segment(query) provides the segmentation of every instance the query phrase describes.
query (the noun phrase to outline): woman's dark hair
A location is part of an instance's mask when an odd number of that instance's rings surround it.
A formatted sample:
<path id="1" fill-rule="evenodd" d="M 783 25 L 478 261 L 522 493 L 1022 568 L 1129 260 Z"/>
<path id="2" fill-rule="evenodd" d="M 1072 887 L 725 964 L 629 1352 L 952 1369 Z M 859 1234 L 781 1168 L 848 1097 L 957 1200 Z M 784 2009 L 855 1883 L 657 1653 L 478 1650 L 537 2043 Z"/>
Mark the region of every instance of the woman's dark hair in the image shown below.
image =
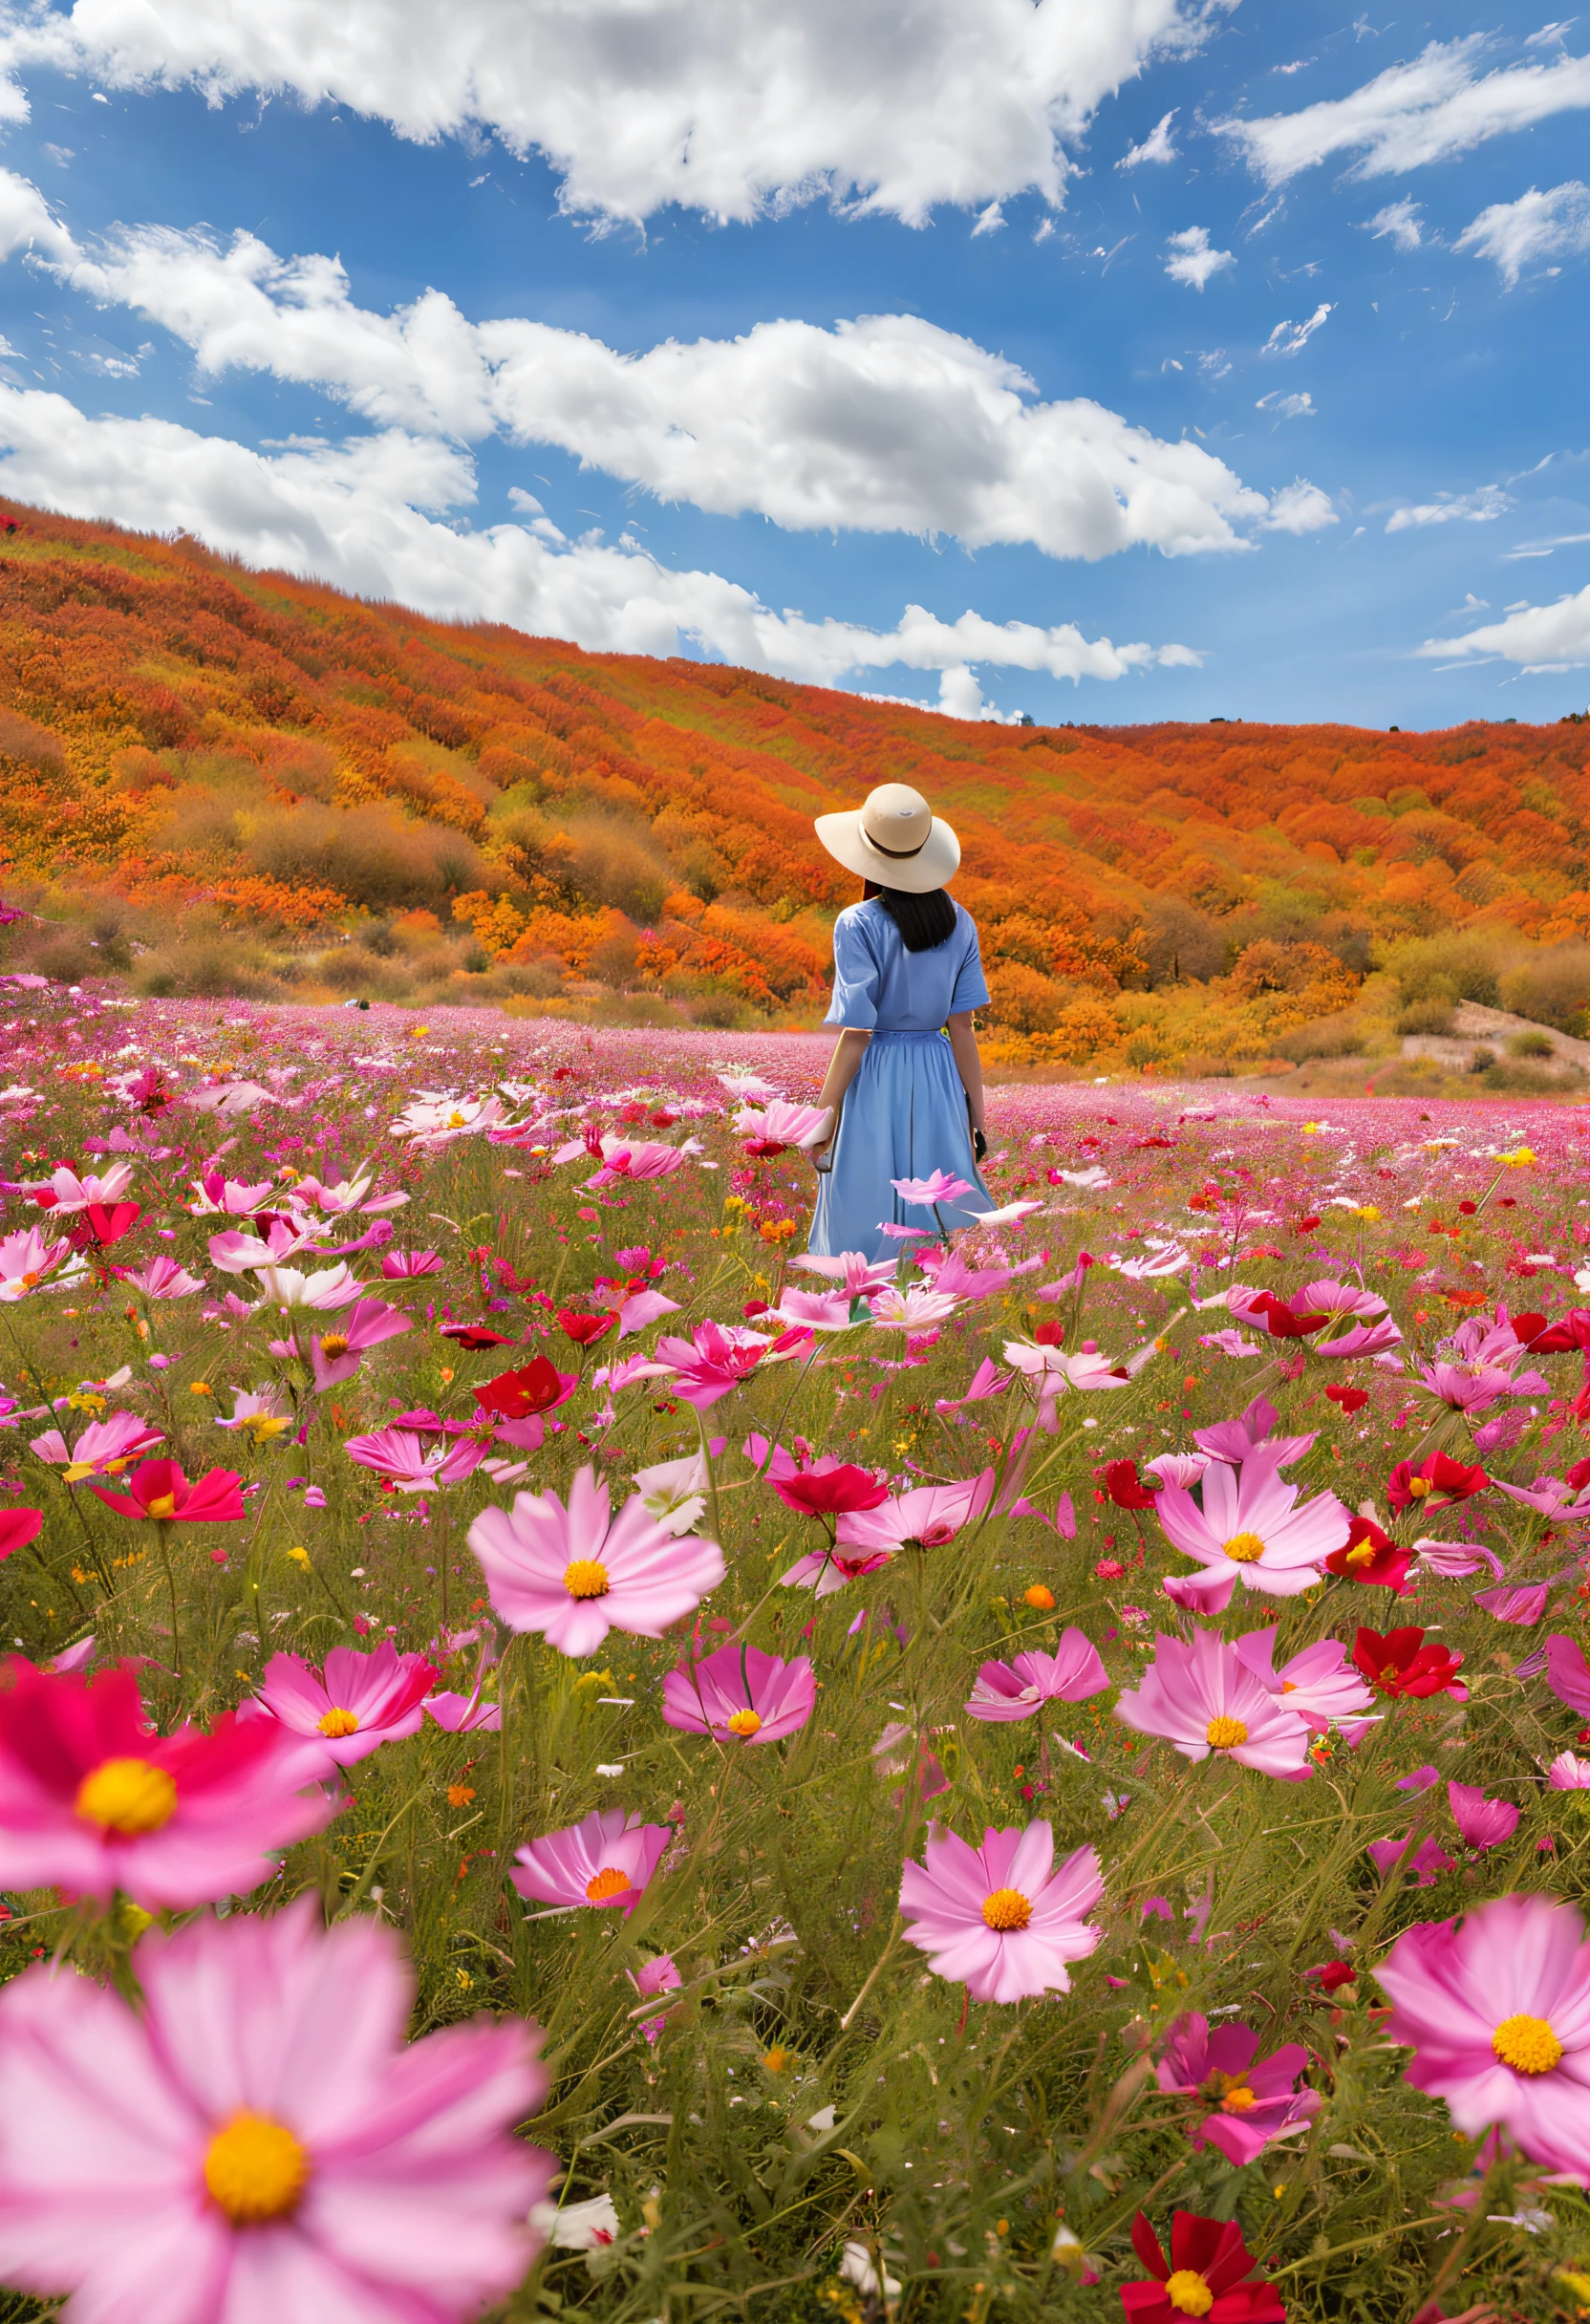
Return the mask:
<path id="1" fill-rule="evenodd" d="M 907 952 L 917 953 L 935 949 L 949 938 L 956 926 L 956 906 L 944 888 L 918 894 L 889 889 L 869 880 L 865 882 L 864 900 L 876 900 L 895 924 Z"/>

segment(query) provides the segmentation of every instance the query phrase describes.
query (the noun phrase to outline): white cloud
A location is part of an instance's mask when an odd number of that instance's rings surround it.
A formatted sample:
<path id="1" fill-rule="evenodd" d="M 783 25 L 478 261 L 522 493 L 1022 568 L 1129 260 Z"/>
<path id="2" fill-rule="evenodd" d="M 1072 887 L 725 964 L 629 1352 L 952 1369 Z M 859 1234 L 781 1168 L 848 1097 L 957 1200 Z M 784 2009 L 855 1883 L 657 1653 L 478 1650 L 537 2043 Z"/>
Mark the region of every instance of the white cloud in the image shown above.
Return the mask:
<path id="1" fill-rule="evenodd" d="M 1241 547 L 1240 526 L 1263 517 L 1264 498 L 1198 444 L 1164 441 L 1089 399 L 1038 403 L 1033 381 L 1003 357 L 913 315 L 862 317 L 827 331 L 802 321 L 764 322 L 736 340 L 669 341 L 633 357 L 583 334 L 515 317 L 472 324 L 438 290 L 387 316 L 355 306 L 339 263 L 320 255 L 283 260 L 249 234 L 223 248 L 205 237 L 142 227 L 58 269 L 71 288 L 107 303 L 130 306 L 183 338 L 209 375 L 241 368 L 323 388 L 376 423 L 474 441 L 498 432 L 518 444 L 547 443 L 669 501 L 724 515 L 759 513 L 786 528 L 950 534 L 971 547 L 1025 542 L 1052 555 L 1094 559 L 1138 545 L 1173 555 Z"/>
<path id="2" fill-rule="evenodd" d="M 51 257 L 69 257 L 75 248 L 70 231 L 54 219 L 37 186 L 9 171 L 0 170 L 0 258 L 8 258 L 19 249 L 31 247 Z"/>
<path id="3" fill-rule="evenodd" d="M 1339 519 L 1324 492 L 1308 481 L 1299 478 L 1292 484 L 1277 492 L 1272 500 L 1270 515 L 1265 521 L 1263 529 L 1301 535 L 1338 523 Z"/>
<path id="4" fill-rule="evenodd" d="M 1385 530 L 1389 534 L 1411 528 L 1442 525 L 1456 521 L 1490 522 L 1503 515 L 1516 504 L 1496 485 L 1486 485 L 1470 494 L 1459 496 L 1440 494 L 1434 502 L 1397 508 L 1388 518 Z"/>
<path id="5" fill-rule="evenodd" d="M 1286 318 L 1276 325 L 1260 350 L 1261 355 L 1288 356 L 1299 353 L 1333 312 L 1332 303 L 1321 303 L 1307 320 L 1298 323 Z"/>
<path id="6" fill-rule="evenodd" d="M 1510 612 L 1501 621 L 1479 628 L 1452 640 L 1428 640 L 1415 651 L 1422 657 L 1450 655 L 1500 657 L 1524 665 L 1526 671 L 1548 667 L 1563 669 L 1590 662 L 1590 591 L 1588 587 L 1549 606 L 1520 608 Z"/>
<path id="7" fill-rule="evenodd" d="M 1172 253 L 1164 269 L 1168 276 L 1201 291 L 1213 274 L 1236 264 L 1234 253 L 1211 248 L 1209 229 L 1195 226 L 1168 237 L 1167 247 Z"/>
<path id="8" fill-rule="evenodd" d="M 1397 249 L 1407 252 L 1421 247 L 1423 241 L 1423 228 L 1419 214 L 1423 205 L 1407 197 L 1381 208 L 1366 224 L 1365 228 L 1376 239 L 1390 238 Z"/>
<path id="9" fill-rule="evenodd" d="M 1169 163 L 1178 158 L 1178 150 L 1174 144 L 1171 127 L 1176 108 L 1165 114 L 1146 139 L 1139 144 L 1128 149 L 1115 164 L 1118 169 L 1130 168 L 1146 163 Z"/>
<path id="10" fill-rule="evenodd" d="M 1279 390 L 1275 390 L 1257 399 L 1255 409 L 1269 411 L 1278 421 L 1295 418 L 1318 416 L 1309 391 L 1287 395 Z"/>
<path id="11" fill-rule="evenodd" d="M 1213 125 L 1242 147 L 1251 166 L 1273 186 L 1342 152 L 1361 155 L 1351 174 L 1359 179 L 1396 174 L 1455 156 L 1503 133 L 1523 129 L 1560 112 L 1590 106 L 1590 56 L 1479 72 L 1486 36 L 1472 34 L 1448 43 L 1430 42 L 1417 58 L 1394 65 L 1344 98 L 1324 100 L 1290 113 L 1251 119 L 1232 118 Z"/>
<path id="12" fill-rule="evenodd" d="M 910 605 L 892 632 L 774 612 L 744 589 L 712 572 L 667 570 L 632 541 L 569 543 L 545 517 L 473 532 L 438 518 L 473 503 L 476 478 L 468 455 L 442 441 L 392 430 L 334 446 L 305 439 L 269 455 L 161 420 L 89 419 L 59 395 L 0 386 L 0 491 L 28 502 L 147 531 L 187 530 L 221 550 L 449 619 L 489 619 L 602 650 L 669 656 L 693 643 L 736 663 L 818 683 L 837 683 L 849 671 L 893 666 L 942 672 L 980 662 L 1066 678 L 1116 678 L 1162 660 L 1185 661 L 1188 649 L 1085 638 L 1074 625 L 997 624 L 970 611 L 952 623 Z"/>
<path id="13" fill-rule="evenodd" d="M 411 140 L 488 130 L 518 154 L 539 149 L 560 174 L 568 209 L 635 221 L 673 202 L 728 220 L 828 195 L 920 223 L 936 203 L 982 207 L 1030 187 L 1059 203 L 1071 165 L 1065 156 L 1101 102 L 1157 54 L 1196 45 L 1206 11 L 1189 0 L 80 0 L 13 19 L 0 42 L 0 67 L 24 75 L 32 65 L 92 75 L 106 87 L 197 86 L 214 100 L 244 92 L 332 102 L 386 121 Z"/>
<path id="14" fill-rule="evenodd" d="M 1533 187 L 1512 204 L 1496 204 L 1486 207 L 1457 238 L 1453 247 L 1494 261 L 1507 290 L 1515 289 L 1525 267 L 1545 259 L 1580 253 L 1590 248 L 1590 188 L 1574 179 L 1543 193 Z"/>

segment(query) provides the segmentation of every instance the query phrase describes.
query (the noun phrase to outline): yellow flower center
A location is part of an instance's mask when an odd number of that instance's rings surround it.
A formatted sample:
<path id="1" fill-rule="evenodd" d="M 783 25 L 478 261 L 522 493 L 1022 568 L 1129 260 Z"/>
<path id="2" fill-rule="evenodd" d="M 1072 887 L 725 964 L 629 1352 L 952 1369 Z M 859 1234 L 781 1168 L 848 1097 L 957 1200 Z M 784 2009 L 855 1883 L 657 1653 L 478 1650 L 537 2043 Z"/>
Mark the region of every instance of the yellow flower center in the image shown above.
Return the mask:
<path id="1" fill-rule="evenodd" d="M 1222 2110 L 1237 2113 L 1247 2112 L 1257 2102 L 1255 2092 L 1245 2084 L 1238 2083 L 1227 2092 L 1221 2100 Z"/>
<path id="2" fill-rule="evenodd" d="M 747 1708 L 736 1711 L 727 1721 L 727 1731 L 747 1742 L 761 1731 L 763 1722 L 754 1710 Z"/>
<path id="3" fill-rule="evenodd" d="M 320 1343 L 320 1349 L 323 1357 L 331 1359 L 340 1358 L 348 1352 L 349 1344 L 346 1335 L 333 1333 L 322 1336 Z"/>
<path id="4" fill-rule="evenodd" d="M 763 2069 L 771 2074 L 781 2074 L 790 2062 L 790 2052 L 779 2045 L 774 2045 L 762 2058 Z"/>
<path id="5" fill-rule="evenodd" d="M 632 1884 L 629 1874 L 616 1867 L 606 1867 L 592 1877 L 586 1886 L 587 1899 L 592 1905 L 603 1905 L 629 1892 Z"/>
<path id="6" fill-rule="evenodd" d="M 1492 2049 L 1497 2060 L 1515 2071 L 1531 2077 L 1546 2074 L 1558 2067 L 1563 2054 L 1563 2046 L 1545 2018 L 1518 2012 L 1501 2021 L 1492 2035 Z"/>
<path id="7" fill-rule="evenodd" d="M 1214 1750 L 1232 1750 L 1247 1741 L 1249 1730 L 1243 1720 L 1224 1715 L 1217 1715 L 1210 1721 L 1206 1730 L 1206 1740 Z"/>
<path id="8" fill-rule="evenodd" d="M 1261 1537 L 1251 1531 L 1241 1531 L 1224 1542 L 1224 1553 L 1232 1560 L 1240 1563 L 1253 1562 L 1261 1560 L 1266 1545 Z"/>
<path id="9" fill-rule="evenodd" d="M 1013 1888 L 1002 1887 L 988 1895 L 981 1907 L 982 1917 L 987 1926 L 997 1932 L 1012 1932 L 1023 1930 L 1030 1925 L 1033 1904 L 1024 1894 Z"/>
<path id="10" fill-rule="evenodd" d="M 295 2208 L 311 2175 L 311 2158 L 299 2140 L 281 2123 L 245 2109 L 235 2114 L 212 2138 L 204 2157 L 204 2177 L 208 2194 L 235 2226 L 264 2225 L 284 2218 Z"/>
<path id="11" fill-rule="evenodd" d="M 1214 2303 L 1214 2295 L 1203 2275 L 1192 2270 L 1177 2270 L 1171 2274 L 1165 2284 L 1165 2293 L 1171 2307 L 1181 2313 L 1196 2317 L 1206 2316 Z"/>
<path id="12" fill-rule="evenodd" d="M 316 1722 L 318 1731 L 329 1739 L 337 1739 L 354 1733 L 358 1731 L 359 1722 L 356 1714 L 344 1708 L 332 1707 Z"/>
<path id="13" fill-rule="evenodd" d="M 1408 1480 L 1407 1489 L 1411 1497 L 1422 1498 L 1428 1496 L 1432 1490 L 1432 1480 L 1424 1476 L 1414 1476 Z"/>
<path id="14" fill-rule="evenodd" d="M 1343 1560 L 1345 1565 L 1356 1570 L 1372 1562 L 1376 1554 L 1375 1545 L 1365 1541 L 1356 1545 L 1346 1551 Z"/>
<path id="15" fill-rule="evenodd" d="M 176 1516 L 176 1503 L 174 1494 L 166 1494 L 153 1497 L 145 1506 L 146 1517 L 159 1521 L 171 1521 Z"/>
<path id="16" fill-rule="evenodd" d="M 563 1579 L 565 1587 L 570 1597 L 581 1601 L 598 1598 L 608 1594 L 610 1583 L 607 1568 L 599 1560 L 573 1560 L 566 1568 Z"/>
<path id="17" fill-rule="evenodd" d="M 1299 1690 L 1298 1683 L 1287 1680 L 1281 1680 L 1281 1693 Z"/>
<path id="18" fill-rule="evenodd" d="M 74 1806 L 78 1817 L 109 1833 L 131 1839 L 160 1830 L 173 1818 L 178 1805 L 178 1791 L 174 1779 L 163 1768 L 132 1755 L 107 1759 L 82 1778 Z"/>

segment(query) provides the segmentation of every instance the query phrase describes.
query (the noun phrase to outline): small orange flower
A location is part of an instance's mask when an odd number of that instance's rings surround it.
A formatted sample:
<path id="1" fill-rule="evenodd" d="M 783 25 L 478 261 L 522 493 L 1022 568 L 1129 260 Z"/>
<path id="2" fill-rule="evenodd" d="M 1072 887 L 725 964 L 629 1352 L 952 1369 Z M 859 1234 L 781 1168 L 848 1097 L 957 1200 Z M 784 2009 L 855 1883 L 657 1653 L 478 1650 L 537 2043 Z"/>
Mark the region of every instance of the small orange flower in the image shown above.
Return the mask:
<path id="1" fill-rule="evenodd" d="M 1023 1594 L 1023 1603 L 1031 1608 L 1041 1611 L 1052 1611 L 1057 1602 L 1053 1593 L 1042 1583 L 1035 1583 L 1027 1588 Z"/>

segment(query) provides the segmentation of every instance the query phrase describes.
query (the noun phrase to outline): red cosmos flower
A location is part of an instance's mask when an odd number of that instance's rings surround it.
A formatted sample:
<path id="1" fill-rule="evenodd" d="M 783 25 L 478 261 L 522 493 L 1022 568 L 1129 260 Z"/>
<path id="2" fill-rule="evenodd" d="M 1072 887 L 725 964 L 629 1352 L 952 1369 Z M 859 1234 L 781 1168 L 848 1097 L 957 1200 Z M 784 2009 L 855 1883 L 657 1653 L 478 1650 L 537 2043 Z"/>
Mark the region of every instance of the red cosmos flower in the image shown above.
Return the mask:
<path id="1" fill-rule="evenodd" d="M 887 1483 L 879 1482 L 870 1473 L 853 1464 L 837 1464 L 798 1471 L 792 1475 L 769 1480 L 781 1499 L 794 1511 L 810 1516 L 830 1516 L 878 1508 L 889 1496 Z"/>
<path id="2" fill-rule="evenodd" d="M 1383 1635 L 1362 1625 L 1356 1632 L 1352 1661 L 1376 1691 L 1390 1698 L 1426 1698 L 1445 1691 L 1458 1701 L 1467 1701 L 1468 1691 L 1456 1677 L 1464 1656 L 1450 1653 L 1444 1646 L 1425 1645 L 1425 1629 L 1412 1626 L 1395 1628 Z"/>
<path id="3" fill-rule="evenodd" d="M 160 1459 L 143 1462 L 125 1478 L 129 1492 L 117 1492 L 90 1479 L 90 1489 L 108 1506 L 131 1517 L 164 1522 L 206 1522 L 241 1520 L 246 1515 L 237 1473 L 216 1468 L 195 1480 L 188 1480 L 176 1460 Z"/>
<path id="4" fill-rule="evenodd" d="M 141 1207 L 134 1202 L 92 1203 L 68 1237 L 75 1251 L 109 1247 L 132 1230 L 142 1215 Z"/>
<path id="5" fill-rule="evenodd" d="M 1294 1236 L 1300 1237 L 1318 1228 L 1321 1222 L 1319 1215 L 1311 1215 L 1300 1218 L 1293 1223 L 1291 1230 Z"/>
<path id="6" fill-rule="evenodd" d="M 1153 1508 L 1156 1494 L 1140 1479 L 1135 1459 L 1122 1458 L 1108 1463 L 1103 1471 L 1103 1480 L 1109 1498 L 1118 1507 L 1128 1510 L 1140 1510 Z"/>
<path id="7" fill-rule="evenodd" d="M 1529 1313 L 1512 1318 L 1512 1325 L 1515 1337 L 1536 1354 L 1562 1352 L 1590 1347 L 1590 1309 L 1575 1308 L 1550 1323 L 1543 1314 Z"/>
<path id="8" fill-rule="evenodd" d="M 1304 1972 L 1307 1978 L 1317 1980 L 1322 1991 L 1328 1994 L 1336 1992 L 1343 1987 L 1357 1982 L 1358 1971 L 1344 1960 L 1337 1959 Z"/>
<path id="9" fill-rule="evenodd" d="M 1430 1454 L 1415 1469 L 1409 1462 L 1398 1463 L 1388 1478 L 1387 1495 L 1391 1509 L 1400 1512 L 1417 1503 L 1426 1509 L 1443 1508 L 1486 1489 L 1491 1481 L 1483 1468 L 1459 1463 L 1441 1451 Z"/>
<path id="10" fill-rule="evenodd" d="M 546 1356 L 538 1356 L 523 1368 L 505 1372 L 475 1390 L 476 1401 L 483 1409 L 505 1419 L 522 1419 L 551 1409 L 566 1400 L 578 1383 L 573 1375 L 563 1375 Z"/>
<path id="11" fill-rule="evenodd" d="M 486 1327 L 456 1323 L 445 1323 L 440 1326 L 441 1336 L 453 1341 L 465 1352 L 478 1352 L 494 1347 L 515 1344 L 511 1337 Z"/>
<path id="12" fill-rule="evenodd" d="M 1058 1346 L 1064 1343 L 1064 1327 L 1059 1322 L 1047 1321 L 1036 1325 L 1032 1337 L 1036 1345 Z"/>
<path id="13" fill-rule="evenodd" d="M 1361 1409 L 1368 1402 L 1368 1393 L 1364 1389 L 1341 1384 L 1329 1384 L 1324 1390 L 1327 1399 L 1338 1405 L 1344 1416 L 1349 1415 Z"/>
<path id="14" fill-rule="evenodd" d="M 1301 1338 L 1320 1330 L 1329 1319 L 1326 1313 L 1299 1313 L 1273 1293 L 1264 1290 L 1253 1298 L 1248 1310 L 1256 1320 L 1261 1319 L 1270 1336 L 1279 1339 Z"/>
<path id="15" fill-rule="evenodd" d="M 1565 1482 L 1579 1494 L 1590 1481 L 1590 1458 L 1575 1464 L 1565 1472 Z"/>
<path id="16" fill-rule="evenodd" d="M 1152 2281 L 1135 2281 L 1120 2288 L 1128 2324 L 1184 2324 L 1188 2317 L 1203 2318 L 1206 2324 L 1285 2324 L 1285 2308 L 1272 2286 L 1251 2278 L 1256 2262 L 1246 2249 L 1240 2226 L 1179 2210 L 1173 2213 L 1169 2262 L 1145 2214 L 1138 2211 L 1131 2227 L 1131 2244 Z"/>
<path id="17" fill-rule="evenodd" d="M 42 1513 L 36 1510 L 14 1509 L 0 1513 L 0 1561 L 37 1538 L 42 1525 Z"/>
<path id="18" fill-rule="evenodd" d="M 1363 1516 L 1353 1516 L 1347 1541 L 1324 1560 L 1326 1570 L 1362 1583 L 1384 1586 L 1401 1592 L 1413 1553 L 1395 1544 L 1381 1527 Z"/>
<path id="19" fill-rule="evenodd" d="M 576 1345 L 583 1347 L 592 1345 L 617 1324 L 619 1318 L 615 1312 L 582 1313 L 566 1308 L 557 1310 L 557 1322 L 568 1337 Z"/>

